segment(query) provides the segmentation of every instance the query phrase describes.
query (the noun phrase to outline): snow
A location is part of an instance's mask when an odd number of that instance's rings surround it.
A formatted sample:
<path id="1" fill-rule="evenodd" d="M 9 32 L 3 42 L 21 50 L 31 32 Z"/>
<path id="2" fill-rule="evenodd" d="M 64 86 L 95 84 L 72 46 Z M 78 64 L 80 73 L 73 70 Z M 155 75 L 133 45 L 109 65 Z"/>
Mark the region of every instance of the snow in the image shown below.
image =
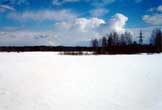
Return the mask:
<path id="1" fill-rule="evenodd" d="M 89 55 L 91 56 L 69 56 L 57 55 L 56 53 L 48 52 L 41 53 L 41 52 L 36 53 L 32 53 L 0 53 L 0 110 L 160 110 L 162 106 L 162 54 L 146 55 L 145 54 L 139 55 L 117 55 L 113 56 L 109 55 L 97 56 Z"/>

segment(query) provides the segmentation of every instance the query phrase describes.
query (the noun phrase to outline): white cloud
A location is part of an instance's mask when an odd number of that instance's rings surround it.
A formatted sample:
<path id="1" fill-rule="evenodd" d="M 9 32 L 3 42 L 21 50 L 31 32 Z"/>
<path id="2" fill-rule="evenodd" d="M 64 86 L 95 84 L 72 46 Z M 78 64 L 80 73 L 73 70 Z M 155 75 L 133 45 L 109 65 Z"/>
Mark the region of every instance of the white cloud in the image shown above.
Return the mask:
<path id="1" fill-rule="evenodd" d="M 64 45 L 76 45 L 80 42 L 84 41 L 88 41 L 93 38 L 98 37 L 99 37 L 99 33 L 97 31 L 98 27 L 99 29 L 101 25 L 105 23 L 105 21 L 101 19 L 95 18 L 85 19 L 87 18 L 79 18 L 72 21 L 64 22 L 57 23 L 54 28 L 55 34 L 59 37 L 62 42 L 64 42 Z"/>
<path id="2" fill-rule="evenodd" d="M 154 7 L 149 9 L 148 11 L 153 12 L 153 14 L 148 15 L 144 15 L 142 19 L 147 23 L 149 24 L 156 25 L 162 25 L 162 12 L 161 14 L 162 10 L 162 5 L 157 6 L 159 7 Z"/>
<path id="3" fill-rule="evenodd" d="M 145 15 L 143 16 L 143 20 L 147 23 L 154 25 L 162 25 L 162 14 L 154 14 L 150 15 Z"/>
<path id="4" fill-rule="evenodd" d="M 74 25 L 76 26 L 73 26 L 77 28 L 78 27 L 81 31 L 85 32 L 86 31 L 90 31 L 88 30 L 94 29 L 98 27 L 102 24 L 105 24 L 105 21 L 101 19 L 95 18 L 88 19 L 84 18 L 80 18 L 76 20 L 75 21 Z"/>
<path id="5" fill-rule="evenodd" d="M 88 0 L 90 1 L 92 5 L 97 6 L 102 6 L 115 2 L 117 0 Z"/>
<path id="6" fill-rule="evenodd" d="M 156 9 L 160 12 L 162 12 L 162 5 L 161 5 Z"/>
<path id="7" fill-rule="evenodd" d="M 84 0 L 86 1 L 90 3 L 91 3 L 91 5 L 99 7 L 104 7 L 106 5 L 113 3 L 117 1 L 123 1 L 124 2 L 126 0 Z M 132 1 L 136 3 L 139 3 L 143 1 L 144 0 L 130 0 L 132 3 Z"/>
<path id="8" fill-rule="evenodd" d="M 57 29 L 62 29 L 73 30 L 77 31 L 78 30 L 82 32 L 87 32 L 98 27 L 102 24 L 105 24 L 105 21 L 101 19 L 95 18 L 85 19 L 87 18 L 78 18 L 72 21 L 64 22 L 57 23 L 55 26 Z"/>
<path id="9" fill-rule="evenodd" d="M 161 5 L 157 7 L 150 8 L 148 11 L 153 12 L 162 12 L 162 5 Z"/>
<path id="10" fill-rule="evenodd" d="M 53 0 L 53 5 L 59 5 L 57 6 L 62 5 L 64 4 L 67 3 L 82 2 L 80 1 L 84 2 L 89 3 L 94 6 L 103 6 L 114 2 L 118 0 Z"/>
<path id="11" fill-rule="evenodd" d="M 127 20 L 128 22 L 128 17 L 127 17 L 124 15 L 120 13 L 115 14 L 110 20 L 109 20 L 107 25 L 108 25 L 110 31 L 115 31 L 121 33 L 125 32 L 125 27 Z"/>
<path id="12" fill-rule="evenodd" d="M 83 18 L 79 18 L 73 21 L 67 22 L 61 22 L 56 25 L 55 26 L 55 30 L 60 39 L 61 38 L 63 42 L 63 39 L 66 45 L 70 45 L 72 43 L 74 45 L 78 44 L 78 42 L 87 41 L 88 41 L 94 38 L 101 38 L 103 35 L 112 31 L 115 31 L 120 33 L 125 32 L 125 25 L 128 19 L 127 17 L 122 14 L 118 13 L 117 13 L 110 19 L 106 23 L 103 19 L 93 18 L 89 19 Z"/>
<path id="13" fill-rule="evenodd" d="M 101 17 L 108 13 L 110 11 L 104 8 L 97 8 L 95 9 L 94 9 L 90 11 L 91 16 L 96 17 Z"/>
<path id="14" fill-rule="evenodd" d="M 0 4 L 0 12 L 13 11 L 14 11 L 16 10 L 12 7 L 8 5 L 4 5 Z"/>
<path id="15" fill-rule="evenodd" d="M 53 5 L 61 5 L 67 3 L 79 2 L 81 0 L 53 0 Z"/>
<path id="16" fill-rule="evenodd" d="M 63 10 L 48 10 L 34 11 L 36 12 L 32 11 L 28 11 L 21 13 L 11 13 L 7 16 L 10 18 L 22 21 L 28 20 L 43 21 L 47 20 L 56 21 L 62 21 L 74 19 L 78 16 L 69 10 L 65 10 L 65 9 Z"/>
<path id="17" fill-rule="evenodd" d="M 26 5 L 30 4 L 30 0 L 8 0 L 7 3 L 13 5 Z"/>

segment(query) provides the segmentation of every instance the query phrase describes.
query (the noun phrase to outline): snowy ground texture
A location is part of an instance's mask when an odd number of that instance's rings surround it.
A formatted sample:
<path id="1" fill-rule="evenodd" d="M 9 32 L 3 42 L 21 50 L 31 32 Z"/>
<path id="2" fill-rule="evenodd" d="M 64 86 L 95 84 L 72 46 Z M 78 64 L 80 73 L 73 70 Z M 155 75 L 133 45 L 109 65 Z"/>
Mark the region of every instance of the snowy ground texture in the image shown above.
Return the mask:
<path id="1" fill-rule="evenodd" d="M 118 56 L 120 55 L 112 56 L 65 56 L 57 55 L 54 53 L 43 53 L 39 52 L 37 53 L 0 53 L 0 110 L 160 110 L 162 107 L 162 54 L 148 55 L 132 55 L 128 56 L 126 55 Z"/>

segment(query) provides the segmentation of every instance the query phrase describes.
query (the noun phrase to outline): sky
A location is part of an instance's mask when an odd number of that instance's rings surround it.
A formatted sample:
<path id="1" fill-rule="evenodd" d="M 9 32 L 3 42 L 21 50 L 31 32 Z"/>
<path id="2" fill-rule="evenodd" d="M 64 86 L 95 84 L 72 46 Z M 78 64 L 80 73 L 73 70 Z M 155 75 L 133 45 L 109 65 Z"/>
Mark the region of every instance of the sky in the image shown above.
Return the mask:
<path id="1" fill-rule="evenodd" d="M 138 36 L 140 30 L 144 30 L 143 31 L 146 43 L 147 42 L 153 28 L 162 28 L 162 0 L 0 0 L 0 46 L 21 46 L 50 45 L 54 46 L 59 45 L 71 46 L 82 45 L 89 45 L 88 42 L 92 39 L 96 38 L 100 38 L 104 35 L 114 31 L 121 33 L 129 31 L 133 34 L 135 41 Z"/>

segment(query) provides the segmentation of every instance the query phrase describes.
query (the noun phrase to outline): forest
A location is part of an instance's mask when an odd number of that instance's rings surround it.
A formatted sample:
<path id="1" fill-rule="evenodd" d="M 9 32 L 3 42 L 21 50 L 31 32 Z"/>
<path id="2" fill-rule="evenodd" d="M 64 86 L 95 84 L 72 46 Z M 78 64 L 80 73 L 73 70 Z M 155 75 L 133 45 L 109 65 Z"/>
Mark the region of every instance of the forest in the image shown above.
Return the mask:
<path id="1" fill-rule="evenodd" d="M 143 42 L 145 37 L 144 38 L 142 30 L 140 30 L 138 38 L 138 41 L 133 40 L 133 37 L 130 32 L 126 32 L 122 34 L 118 34 L 117 32 L 113 32 L 104 36 L 100 39 L 93 39 L 91 42 L 91 44 L 96 55 L 97 54 L 128 54 L 145 53 L 157 53 L 162 52 L 162 31 L 159 29 L 157 28 L 153 30 L 151 36 L 149 40 L 150 41 L 149 43 L 145 43 Z"/>

